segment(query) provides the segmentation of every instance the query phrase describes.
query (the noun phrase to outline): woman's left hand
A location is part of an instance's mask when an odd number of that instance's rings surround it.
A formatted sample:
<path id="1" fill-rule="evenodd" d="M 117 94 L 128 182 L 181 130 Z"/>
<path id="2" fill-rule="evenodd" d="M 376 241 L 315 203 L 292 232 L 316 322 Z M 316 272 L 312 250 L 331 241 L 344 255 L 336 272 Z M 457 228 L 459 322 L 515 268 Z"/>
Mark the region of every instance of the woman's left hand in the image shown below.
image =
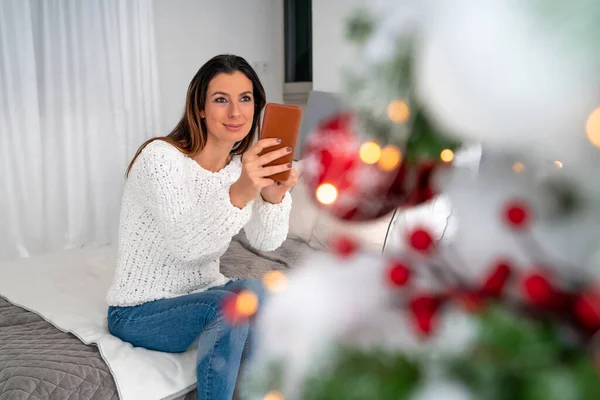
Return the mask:
<path id="1" fill-rule="evenodd" d="M 298 180 L 298 173 L 296 168 L 292 168 L 289 175 L 288 179 L 284 182 L 277 182 L 269 186 L 265 187 L 261 190 L 261 195 L 264 200 L 270 203 L 276 204 L 280 203 L 283 199 L 286 193 L 293 188 L 296 184 Z"/>

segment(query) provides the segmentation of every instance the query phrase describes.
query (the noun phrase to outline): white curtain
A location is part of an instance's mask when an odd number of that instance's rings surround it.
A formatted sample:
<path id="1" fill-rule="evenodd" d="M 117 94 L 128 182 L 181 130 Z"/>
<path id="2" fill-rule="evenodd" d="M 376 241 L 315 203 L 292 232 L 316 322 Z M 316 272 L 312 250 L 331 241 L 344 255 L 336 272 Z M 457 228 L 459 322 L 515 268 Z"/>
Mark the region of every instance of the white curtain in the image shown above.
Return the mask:
<path id="1" fill-rule="evenodd" d="M 152 0 L 0 0 L 0 261 L 93 244 L 114 243 L 117 235 L 119 211 L 126 167 L 137 148 L 146 138 L 159 135 L 160 122 L 157 67 L 155 51 Z"/>

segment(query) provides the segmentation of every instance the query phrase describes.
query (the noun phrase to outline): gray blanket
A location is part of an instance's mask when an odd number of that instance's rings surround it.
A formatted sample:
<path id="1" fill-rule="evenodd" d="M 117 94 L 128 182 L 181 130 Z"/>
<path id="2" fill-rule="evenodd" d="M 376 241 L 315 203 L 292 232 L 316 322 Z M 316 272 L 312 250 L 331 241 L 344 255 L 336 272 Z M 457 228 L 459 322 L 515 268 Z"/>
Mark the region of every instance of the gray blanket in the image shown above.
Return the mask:
<path id="1" fill-rule="evenodd" d="M 117 400 L 118 396 L 113 378 L 95 346 L 89 346 L 84 344 L 71 334 L 60 331 L 37 315 L 15 306 L 0 297 L 0 400 L 25 400 L 42 399 L 55 400 L 64 399 Z"/>
<path id="2" fill-rule="evenodd" d="M 298 265 L 304 258 L 307 253 L 314 250 L 303 241 L 295 238 L 288 238 L 281 247 L 274 251 L 270 252 L 265 252 L 259 251 L 250 246 L 244 234 L 240 233 L 234 237 L 228 250 L 221 258 L 221 272 L 228 277 L 237 278 L 260 278 L 267 272 L 272 269 L 279 270 L 285 270 L 290 269 Z"/>
<path id="3" fill-rule="evenodd" d="M 106 364 L 102 359 L 96 346 L 84 344 L 72 334 L 62 332 L 35 314 L 13 305 L 0 297 L 0 400 L 117 400 L 118 396 L 114 380 Z M 303 241 L 290 238 L 276 251 L 267 253 L 258 251 L 250 247 L 245 236 L 242 232 L 234 238 L 230 247 L 221 260 L 221 269 L 225 275 L 234 278 L 260 278 L 270 269 L 285 270 L 296 265 L 310 249 Z M 196 390 L 175 400 L 188 400 L 197 399 Z"/>

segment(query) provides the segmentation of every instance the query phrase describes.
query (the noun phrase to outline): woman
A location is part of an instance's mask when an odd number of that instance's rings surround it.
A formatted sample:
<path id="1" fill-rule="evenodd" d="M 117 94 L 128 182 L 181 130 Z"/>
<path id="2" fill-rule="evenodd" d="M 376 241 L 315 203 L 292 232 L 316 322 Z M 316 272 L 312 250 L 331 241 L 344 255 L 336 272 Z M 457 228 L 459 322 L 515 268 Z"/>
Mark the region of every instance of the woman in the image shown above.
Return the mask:
<path id="1" fill-rule="evenodd" d="M 198 342 L 197 376 L 199 399 L 232 399 L 235 384 L 246 343 L 252 336 L 250 323 L 229 324 L 219 311 L 223 300 L 239 290 L 252 290 L 262 302 L 263 294 L 260 280 L 230 280 L 219 272 L 219 258 L 227 249 L 233 236 L 243 228 L 250 244 L 260 250 L 269 251 L 278 248 L 287 236 L 291 198 L 288 192 L 297 182 L 297 173 L 292 169 L 288 182 L 276 183 L 267 177 L 275 173 L 291 169 L 291 164 L 263 167 L 288 153 L 290 148 L 272 151 L 260 156 L 261 151 L 277 144 L 278 139 L 255 140 L 266 95 L 257 75 L 243 58 L 231 55 L 219 55 L 202 66 L 190 83 L 183 117 L 168 136 L 150 140 L 142 145 L 129 166 L 122 204 L 119 239 L 118 264 L 107 296 L 109 330 L 115 336 L 136 346 L 166 352 L 183 352 Z"/>

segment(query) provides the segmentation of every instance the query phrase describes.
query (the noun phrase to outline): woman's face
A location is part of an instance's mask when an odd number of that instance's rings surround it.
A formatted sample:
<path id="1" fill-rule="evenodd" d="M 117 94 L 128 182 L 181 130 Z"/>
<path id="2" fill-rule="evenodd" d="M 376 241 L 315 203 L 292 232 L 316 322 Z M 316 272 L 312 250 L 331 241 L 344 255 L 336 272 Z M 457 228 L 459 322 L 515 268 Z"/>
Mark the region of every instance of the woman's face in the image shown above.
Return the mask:
<path id="1" fill-rule="evenodd" d="M 208 135 L 217 140 L 228 142 L 232 145 L 241 140 L 248 134 L 252 125 L 254 114 L 253 84 L 243 73 L 237 71 L 231 74 L 222 73 L 217 75 L 209 82 L 206 99 L 205 108 L 201 115 L 205 119 Z"/>

